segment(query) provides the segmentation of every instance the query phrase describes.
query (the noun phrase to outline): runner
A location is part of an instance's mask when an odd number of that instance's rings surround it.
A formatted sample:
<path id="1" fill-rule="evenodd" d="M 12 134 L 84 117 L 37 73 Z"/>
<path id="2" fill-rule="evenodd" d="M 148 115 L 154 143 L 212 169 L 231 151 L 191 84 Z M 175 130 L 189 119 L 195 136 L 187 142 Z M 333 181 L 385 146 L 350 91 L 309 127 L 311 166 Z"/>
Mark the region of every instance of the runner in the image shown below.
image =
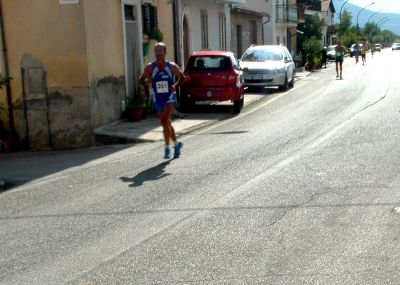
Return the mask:
<path id="1" fill-rule="evenodd" d="M 176 134 L 171 122 L 171 114 L 174 108 L 176 101 L 176 91 L 185 79 L 184 75 L 180 72 L 179 67 L 174 63 L 166 60 L 167 48 L 164 43 L 157 43 L 154 48 L 154 50 L 156 61 L 153 62 L 147 65 L 139 80 L 142 85 L 150 87 L 152 96 L 154 101 L 154 106 L 163 128 L 165 147 L 164 158 L 169 159 L 171 155 L 170 143 L 172 139 L 174 149 L 174 158 L 179 158 L 183 144 L 176 139 Z M 180 79 L 175 83 L 175 76 Z"/>
<path id="2" fill-rule="evenodd" d="M 337 80 L 338 78 L 342 79 L 342 73 L 343 65 L 345 50 L 341 44 L 341 43 L 339 40 L 335 49 L 336 51 L 336 70 L 337 76 L 336 75 Z M 339 65 L 340 67 L 340 77 L 339 74 Z"/>
<path id="3" fill-rule="evenodd" d="M 362 62 L 364 66 L 366 63 L 366 51 L 367 53 L 366 48 L 367 50 L 366 45 L 365 43 L 361 49 Z"/>
<path id="4" fill-rule="evenodd" d="M 360 49 L 359 44 L 356 44 L 355 47 L 355 51 L 354 49 L 356 63 L 360 62 L 359 61 L 359 59 Z"/>

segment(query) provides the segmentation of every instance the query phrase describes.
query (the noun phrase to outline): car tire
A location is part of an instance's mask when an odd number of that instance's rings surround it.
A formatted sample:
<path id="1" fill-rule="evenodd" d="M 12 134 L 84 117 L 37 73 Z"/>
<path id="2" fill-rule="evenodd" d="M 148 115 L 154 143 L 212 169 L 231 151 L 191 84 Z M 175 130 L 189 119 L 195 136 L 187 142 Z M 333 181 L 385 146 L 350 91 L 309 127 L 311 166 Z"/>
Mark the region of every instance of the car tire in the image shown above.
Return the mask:
<path id="1" fill-rule="evenodd" d="M 280 86 L 279 85 L 279 90 L 283 91 L 287 91 L 289 86 L 288 82 L 288 78 L 286 73 L 284 84 Z"/>
<path id="2" fill-rule="evenodd" d="M 242 98 L 238 100 L 234 100 L 233 109 L 233 113 L 235 114 L 239 114 L 241 111 L 243 107 L 244 103 L 244 97 L 242 97 Z"/>
<path id="3" fill-rule="evenodd" d="M 290 88 L 294 88 L 295 80 L 295 76 L 293 72 L 291 83 L 290 81 L 289 86 Z"/>
<path id="4" fill-rule="evenodd" d="M 195 104 L 194 100 L 188 99 L 182 99 L 181 103 L 180 104 L 180 111 L 183 112 L 187 112 L 192 111 L 195 105 Z"/>

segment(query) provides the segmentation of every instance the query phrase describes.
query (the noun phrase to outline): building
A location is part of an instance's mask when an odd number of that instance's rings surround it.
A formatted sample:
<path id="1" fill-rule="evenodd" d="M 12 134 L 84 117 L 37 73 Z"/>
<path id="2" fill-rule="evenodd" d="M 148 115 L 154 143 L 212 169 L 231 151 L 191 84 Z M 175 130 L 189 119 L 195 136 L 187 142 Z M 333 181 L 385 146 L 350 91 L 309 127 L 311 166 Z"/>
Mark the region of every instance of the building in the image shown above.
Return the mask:
<path id="1" fill-rule="evenodd" d="M 324 46 L 328 46 L 332 44 L 333 44 L 333 36 L 335 35 L 336 31 L 334 21 L 335 8 L 332 0 L 322 0 L 321 3 L 321 17 L 324 21 L 324 25 L 322 31 L 322 37 L 321 42 Z"/>
<path id="2" fill-rule="evenodd" d="M 259 45 L 262 44 L 273 44 L 273 34 L 272 30 L 274 27 L 274 23 L 271 19 L 270 14 L 272 10 L 272 1 L 268 0 L 255 0 L 249 1 L 241 5 L 231 5 L 231 26 L 232 44 L 231 49 L 239 58 L 250 45 L 255 44 Z"/>
<path id="3" fill-rule="evenodd" d="M 332 44 L 333 37 L 335 33 L 334 17 L 335 11 L 334 5 L 332 0 L 321 0 L 310 2 L 308 2 L 303 0 L 306 4 L 305 15 L 317 15 L 323 22 L 321 33 L 322 33 L 321 39 L 321 43 L 324 47 Z"/>
<path id="4" fill-rule="evenodd" d="M 244 0 L 221 1 L 211 0 L 196 1 L 192 0 L 177 0 L 179 20 L 177 27 L 179 36 L 177 44 L 180 50 L 177 60 L 178 64 L 184 65 L 187 61 L 191 53 L 197 50 L 213 49 L 216 50 L 229 50 L 231 46 L 231 32 L 229 27 L 231 27 L 231 14 L 230 5 L 236 3 L 242 3 Z"/>
<path id="5" fill-rule="evenodd" d="M 275 26 L 275 35 L 274 35 L 276 39 L 274 43 L 279 45 L 280 44 L 284 45 L 292 52 L 297 50 L 297 33 L 298 13 L 297 0 L 276 0 L 274 12 Z"/>
<path id="6" fill-rule="evenodd" d="M 87 146 L 93 143 L 92 130 L 100 126 L 119 120 L 123 115 L 128 97 L 137 96 L 141 91 L 137 83 L 137 79 L 144 66 L 151 58 L 148 51 L 154 42 L 142 32 L 158 26 L 164 36 L 164 40 L 171 48 L 170 53 L 174 54 L 173 21 L 173 5 L 171 1 L 159 0 L 148 1 L 134 0 L 102 1 L 92 0 L 2 0 L 0 5 L 3 37 L 1 43 L 7 50 L 1 54 L 3 73 L 8 65 L 10 74 L 14 77 L 9 90 L 1 90 L 0 101 L 6 110 L 13 110 L 14 128 L 20 142 L 33 149 L 64 148 Z M 2 112 L 1 120 L 7 121 L 6 112 Z M 163 11 L 163 17 L 157 18 L 157 11 Z M 7 95 L 11 100 L 12 109 L 9 102 L 5 102 Z"/>

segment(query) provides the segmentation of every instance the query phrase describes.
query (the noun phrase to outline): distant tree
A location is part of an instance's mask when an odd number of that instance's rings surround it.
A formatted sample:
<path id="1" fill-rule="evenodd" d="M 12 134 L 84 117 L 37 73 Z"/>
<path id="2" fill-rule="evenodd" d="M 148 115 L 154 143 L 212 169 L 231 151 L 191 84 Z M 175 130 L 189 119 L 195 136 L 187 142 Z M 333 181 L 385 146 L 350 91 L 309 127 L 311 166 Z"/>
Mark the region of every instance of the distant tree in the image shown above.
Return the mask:
<path id="1" fill-rule="evenodd" d="M 350 30 L 352 26 L 352 14 L 346 8 L 342 13 L 340 22 L 337 26 L 337 30 L 340 36 L 344 34 Z"/>
<path id="2" fill-rule="evenodd" d="M 324 24 L 324 23 L 323 19 L 320 19 L 319 15 L 315 14 L 317 15 L 306 15 L 304 30 L 304 37 L 308 39 L 313 38 L 313 37 L 321 39 L 322 37 L 322 28 Z"/>

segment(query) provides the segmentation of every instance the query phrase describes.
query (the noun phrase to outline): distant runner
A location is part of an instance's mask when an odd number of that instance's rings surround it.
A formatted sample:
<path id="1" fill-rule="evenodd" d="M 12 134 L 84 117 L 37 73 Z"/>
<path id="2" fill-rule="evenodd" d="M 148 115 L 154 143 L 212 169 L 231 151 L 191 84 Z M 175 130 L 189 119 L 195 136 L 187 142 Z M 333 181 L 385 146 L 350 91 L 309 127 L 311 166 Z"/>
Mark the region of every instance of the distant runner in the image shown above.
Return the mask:
<path id="1" fill-rule="evenodd" d="M 364 66 L 366 62 L 366 52 L 367 52 L 366 48 L 366 44 L 365 43 L 361 49 L 362 62 Z"/>
<path id="2" fill-rule="evenodd" d="M 335 49 L 336 53 L 336 60 L 335 58 L 336 66 L 336 71 L 337 75 L 336 78 L 338 78 L 342 79 L 342 74 L 343 64 L 345 52 L 345 50 L 341 44 L 341 42 L 339 41 Z M 340 68 L 340 77 L 339 74 L 339 66 Z"/>
<path id="3" fill-rule="evenodd" d="M 140 78 L 140 82 L 142 85 L 150 87 L 152 91 L 155 109 L 162 125 L 164 134 L 165 146 L 164 158 L 168 160 L 171 156 L 170 142 L 172 140 L 174 148 L 174 158 L 179 158 L 183 144 L 177 140 L 175 131 L 171 123 L 171 114 L 174 108 L 176 101 L 176 89 L 184 82 L 185 78 L 175 63 L 166 60 L 167 49 L 165 43 L 157 43 L 154 48 L 154 50 L 156 61 L 153 62 L 147 65 L 143 73 Z M 175 82 L 175 76 L 179 79 L 178 82 Z"/>

